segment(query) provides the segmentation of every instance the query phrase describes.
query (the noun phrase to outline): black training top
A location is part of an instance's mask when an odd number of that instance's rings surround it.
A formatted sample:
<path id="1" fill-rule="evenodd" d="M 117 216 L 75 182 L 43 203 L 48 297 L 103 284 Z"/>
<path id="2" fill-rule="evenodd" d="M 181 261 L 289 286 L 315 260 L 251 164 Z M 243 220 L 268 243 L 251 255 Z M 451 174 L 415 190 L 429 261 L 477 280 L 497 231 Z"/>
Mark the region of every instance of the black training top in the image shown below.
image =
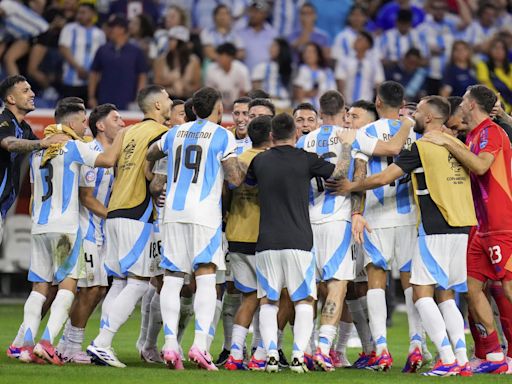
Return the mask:
<path id="1" fill-rule="evenodd" d="M 0 211 L 3 218 L 12 205 L 19 191 L 20 183 L 20 169 L 22 161 L 24 157 L 24 153 L 12 153 L 0 147 Z M 19 139 L 39 140 L 34 134 L 29 124 L 24 121 L 18 122 L 13 114 L 7 108 L 0 115 L 0 142 L 7 137 L 15 137 Z"/>
<path id="2" fill-rule="evenodd" d="M 277 146 L 259 154 L 253 159 L 248 172 L 248 183 L 252 180 L 258 184 L 260 209 L 260 215 L 259 235 L 256 248 L 257 252 L 268 250 L 295 249 L 307 251 L 311 251 L 313 244 L 313 236 L 309 216 L 309 200 L 310 180 L 315 177 L 330 178 L 336 165 L 319 158 L 317 154 L 308 152 L 289 146 Z"/>
<path id="3" fill-rule="evenodd" d="M 440 234 L 468 234 L 471 227 L 456 227 L 450 226 L 429 194 L 425 195 L 419 195 L 418 199 L 420 207 L 421 216 L 421 220 L 424 230 L 427 235 Z M 410 150 L 403 149 L 395 163 L 399 167 L 406 173 L 411 173 L 416 169 L 422 167 L 421 159 L 417 145 L 413 143 Z M 424 173 L 416 173 L 419 190 L 428 190 Z"/>

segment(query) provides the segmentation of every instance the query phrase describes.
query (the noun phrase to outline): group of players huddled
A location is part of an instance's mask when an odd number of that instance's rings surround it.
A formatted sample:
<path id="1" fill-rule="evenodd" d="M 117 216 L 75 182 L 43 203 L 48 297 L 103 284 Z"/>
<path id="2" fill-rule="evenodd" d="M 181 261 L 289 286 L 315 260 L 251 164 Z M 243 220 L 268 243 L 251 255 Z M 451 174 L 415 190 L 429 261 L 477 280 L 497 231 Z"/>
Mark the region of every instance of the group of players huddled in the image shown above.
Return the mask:
<path id="1" fill-rule="evenodd" d="M 387 371 L 393 364 L 387 338 L 386 282 L 388 270 L 397 265 L 404 291 L 409 327 L 410 346 L 404 372 L 416 372 L 432 358 L 424 342 L 427 334 L 437 349 L 438 360 L 422 373 L 429 376 L 470 376 L 474 373 L 511 373 L 512 349 L 512 161 L 510 117 L 502 110 L 493 91 L 482 85 L 469 86 L 463 98 L 424 97 L 412 111 L 405 109 L 403 86 L 390 80 L 379 85 L 375 102 L 358 100 L 347 109 L 342 94 L 333 90 L 321 95 L 319 112 L 308 103 L 298 105 L 292 114 L 277 113 L 270 99 L 243 97 L 233 103 L 234 128 L 220 126 L 223 114 L 221 94 L 208 86 L 197 91 L 189 101 L 173 101 L 163 87 L 151 84 L 140 91 L 137 99 L 144 120 L 127 128 L 115 104 L 102 104 L 93 109 L 88 118 L 81 98 L 62 98 L 55 109 L 55 123 L 45 128 L 43 140 L 38 140 L 24 119 L 34 108 L 34 94 L 23 76 L 12 76 L 0 83 L 0 95 L 5 107 L 0 119 L 1 208 L 2 223 L 18 192 L 22 153 L 30 153 L 32 248 L 28 278 L 34 285 L 24 307 L 23 322 L 6 355 L 24 362 L 59 364 L 73 362 L 125 367 L 111 347 L 115 336 L 142 298 L 142 322 L 137 347 L 143 360 L 182 370 L 185 357 L 180 342 L 190 318 L 195 316 L 195 336 L 187 357 L 201 368 L 214 371 L 223 365 L 227 370 L 277 371 L 286 365 L 296 373 L 350 366 L 344 351 L 352 317 L 364 347 L 353 367 Z M 466 346 L 463 317 L 455 301 L 455 294 L 466 292 L 475 351 L 470 362 Z M 100 331 L 83 353 L 84 331 L 89 317 L 102 298 Z M 216 363 L 209 351 L 222 311 L 224 315 L 224 347 Z M 293 349 L 289 365 L 281 349 L 283 330 L 289 322 L 293 333 Z M 502 348 L 490 302 L 492 296 L 497 305 L 508 350 Z M 162 349 L 157 348 L 157 338 L 162 329 L 166 340 Z M 253 329 L 252 349 L 245 346 L 250 325 Z M 39 325 L 48 312 L 45 328 Z"/>

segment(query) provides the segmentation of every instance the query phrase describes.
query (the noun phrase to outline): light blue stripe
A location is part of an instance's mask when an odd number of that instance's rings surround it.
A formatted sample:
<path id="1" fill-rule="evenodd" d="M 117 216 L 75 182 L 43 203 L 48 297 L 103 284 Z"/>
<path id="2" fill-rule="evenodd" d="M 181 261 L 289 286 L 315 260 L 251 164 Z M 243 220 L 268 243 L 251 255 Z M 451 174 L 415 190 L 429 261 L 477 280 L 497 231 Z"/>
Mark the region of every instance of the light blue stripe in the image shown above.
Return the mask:
<path id="1" fill-rule="evenodd" d="M 291 297 L 292 302 L 296 302 L 305 299 L 311 295 L 312 291 L 312 287 L 315 282 L 315 275 L 316 263 L 315 258 L 312 253 L 310 253 L 311 257 L 311 261 L 309 266 L 305 274 L 304 280 L 301 284 L 296 290 L 296 291 L 290 294 L 290 299 Z"/>
<path id="2" fill-rule="evenodd" d="M 426 236 L 419 236 L 418 241 L 420 253 L 421 258 L 424 264 L 428 271 L 439 286 L 445 289 L 449 288 L 449 279 L 445 272 L 437 262 L 430 252 L 426 243 Z"/>
<path id="3" fill-rule="evenodd" d="M 336 250 L 329 260 L 322 269 L 322 277 L 323 281 L 328 281 L 332 279 L 345 259 L 348 250 L 349 250 L 352 237 L 351 230 L 351 223 L 346 222 L 345 230 L 342 241 L 340 245 Z"/>
<path id="4" fill-rule="evenodd" d="M 213 257 L 219 250 L 222 244 L 222 226 L 219 227 L 213 236 L 210 240 L 208 245 L 193 259 L 192 265 L 194 272 L 198 268 L 200 264 L 207 264 L 212 262 Z"/>
<path id="5" fill-rule="evenodd" d="M 363 247 L 364 249 L 370 257 L 372 263 L 376 266 L 384 270 L 388 270 L 388 265 L 384 257 L 381 252 L 370 240 L 365 230 L 363 235 L 364 237 Z"/>
<path id="6" fill-rule="evenodd" d="M 173 272 L 183 272 L 180 268 L 173 263 L 164 255 L 162 255 L 160 264 L 159 265 L 160 267 L 170 271 Z"/>
<path id="7" fill-rule="evenodd" d="M 254 292 L 256 291 L 256 287 L 249 287 L 244 285 L 234 277 L 234 284 L 236 289 L 243 293 L 249 293 Z"/>
<path id="8" fill-rule="evenodd" d="M 28 277 L 28 281 L 33 282 L 48 282 L 48 281 L 44 279 L 35 273 L 31 270 L 29 268 Z"/>
<path id="9" fill-rule="evenodd" d="M 93 35 L 93 27 L 89 27 L 91 28 L 86 28 L 86 32 L 85 35 L 86 41 L 84 59 L 84 68 L 88 70 L 89 70 L 92 63 L 93 55 L 92 57 Z"/>
<path id="10" fill-rule="evenodd" d="M 73 85 L 73 80 L 75 77 L 76 72 L 74 68 L 70 65 L 68 63 L 67 68 L 68 70 L 66 74 L 63 82 L 67 85 Z M 72 32 L 71 43 L 70 49 L 72 56 L 76 56 L 77 34 L 77 29 L 73 28 Z"/>
<path id="11" fill-rule="evenodd" d="M 144 252 L 149 241 L 152 229 L 152 224 L 144 223 L 144 226 L 141 232 L 132 249 L 128 253 L 127 255 L 123 257 L 120 261 L 120 265 L 121 273 L 126 274 L 133 264 L 134 265 L 141 256 L 144 257 Z"/>
<path id="12" fill-rule="evenodd" d="M 80 229 L 79 229 L 75 239 L 75 242 L 71 251 L 70 255 L 67 257 L 65 262 L 60 266 L 55 274 L 55 280 L 59 283 L 63 281 L 71 272 L 75 266 L 77 262 L 80 252 L 82 241 L 82 235 Z"/>
<path id="13" fill-rule="evenodd" d="M 42 202 L 38 220 L 37 222 L 40 226 L 48 223 L 49 216 L 51 208 L 52 197 L 51 195 L 48 199 Z M 49 174 L 48 168 L 46 167 L 44 168 L 40 168 L 40 177 L 42 181 L 43 187 L 43 196 L 47 195 L 49 188 L 49 186 L 46 181 L 46 178 Z"/>
<path id="14" fill-rule="evenodd" d="M 150 196 L 148 203 L 148 205 L 144 213 L 140 219 L 140 221 L 145 222 L 143 223 L 148 223 L 153 211 L 153 206 L 152 199 Z"/>
<path id="15" fill-rule="evenodd" d="M 263 289 L 266 295 L 268 300 L 275 301 L 279 300 L 280 294 L 281 293 L 277 291 L 272 287 L 271 287 L 268 281 L 261 271 L 257 268 L 256 271 L 258 285 Z"/>
<path id="16" fill-rule="evenodd" d="M 73 162 L 76 162 L 80 164 L 84 164 L 84 161 L 79 151 L 75 142 L 72 140 L 68 141 L 65 147 L 69 151 L 64 153 L 64 165 L 62 197 L 63 197 L 62 214 L 66 211 L 68 207 L 73 193 L 75 188 L 75 184 L 74 180 L 75 176 L 74 172 L 72 171 L 70 167 Z"/>
<path id="17" fill-rule="evenodd" d="M 202 201 L 209 196 L 214 185 L 216 184 L 220 168 L 219 153 L 222 157 L 226 150 L 228 143 L 228 136 L 227 131 L 223 128 L 217 128 L 212 137 L 207 154 L 202 154 L 207 156 L 204 166 L 204 179 L 203 177 L 200 199 Z"/>
<path id="18" fill-rule="evenodd" d="M 164 324 L 164 335 L 167 336 L 173 336 L 174 334 L 170 328 L 169 328 L 167 324 Z"/>
<path id="19" fill-rule="evenodd" d="M 352 102 L 359 100 L 361 92 L 362 78 L 362 63 L 358 64 L 358 68 L 355 77 L 354 86 L 352 96 Z"/>
<path id="20" fill-rule="evenodd" d="M 322 125 L 319 129 L 316 139 L 316 153 L 321 157 L 329 152 L 329 140 L 332 134 L 333 130 L 333 126 L 329 125 Z M 324 191 L 324 201 L 322 207 L 322 214 L 329 214 L 333 213 L 335 206 L 335 202 L 336 196 L 332 194 L 328 191 Z M 326 145 L 321 146 L 319 142 L 325 143 Z M 330 161 L 329 159 L 325 159 L 326 161 Z"/>
<path id="21" fill-rule="evenodd" d="M 2 196 L 3 195 L 7 179 L 7 177 L 8 171 L 6 167 L 4 170 L 4 176 L 2 180 L 2 182 L 0 186 L 0 196 Z M 32 166 L 32 162 L 30 162 L 30 170 L 32 175 L 32 179 L 34 179 L 34 175 Z"/>

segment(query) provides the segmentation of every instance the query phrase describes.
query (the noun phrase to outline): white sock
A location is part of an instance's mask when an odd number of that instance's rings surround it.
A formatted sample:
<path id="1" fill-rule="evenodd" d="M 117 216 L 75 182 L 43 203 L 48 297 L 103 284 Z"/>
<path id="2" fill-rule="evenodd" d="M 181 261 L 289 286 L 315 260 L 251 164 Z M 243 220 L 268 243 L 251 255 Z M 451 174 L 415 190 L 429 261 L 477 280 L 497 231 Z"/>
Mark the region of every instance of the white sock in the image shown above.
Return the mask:
<path id="1" fill-rule="evenodd" d="M 371 332 L 369 326 L 366 300 L 366 296 L 353 300 L 347 300 L 347 306 L 351 314 L 352 318 L 358 334 L 361 340 L 364 354 L 370 354 L 374 347 L 371 336 Z"/>
<path id="2" fill-rule="evenodd" d="M 61 353 L 65 353 L 68 346 L 69 337 L 69 333 L 71 326 L 71 321 L 69 317 L 65 324 L 61 337 L 58 344 L 55 348 Z"/>
<path id="3" fill-rule="evenodd" d="M 24 318 L 23 322 L 25 330 L 23 341 L 23 345 L 28 346 L 35 344 L 35 338 L 37 335 L 41 320 L 42 308 L 46 300 L 46 297 L 40 293 L 32 290 L 25 303 L 24 308 Z"/>
<path id="4" fill-rule="evenodd" d="M 417 300 L 415 304 L 421 317 L 425 329 L 428 335 L 437 348 L 441 359 L 444 364 L 453 364 L 455 361 L 455 356 L 449 342 L 443 317 L 433 298 L 429 297 L 424 297 Z"/>
<path id="5" fill-rule="evenodd" d="M 314 312 L 313 305 L 304 303 L 295 305 L 294 337 L 293 352 L 293 357 L 297 357 L 299 358 L 303 357 L 304 351 L 305 351 L 313 330 L 314 324 Z"/>
<path id="6" fill-rule="evenodd" d="M 67 354 L 72 355 L 82 350 L 82 345 L 84 341 L 85 333 L 85 328 L 80 328 L 70 325 L 67 338 L 68 342 L 67 343 L 66 350 Z"/>
<path id="7" fill-rule="evenodd" d="M 226 293 L 224 296 L 222 313 L 224 336 L 224 342 L 223 349 L 230 350 L 232 343 L 232 337 L 234 321 L 235 316 L 241 303 L 242 297 L 241 293 L 232 294 Z"/>
<path id="8" fill-rule="evenodd" d="M 165 341 L 164 349 L 169 349 L 178 352 L 179 350 L 179 346 L 177 338 L 178 332 L 178 324 L 180 313 L 180 294 L 184 281 L 184 277 L 165 276 L 163 280 L 163 286 L 160 295 L 160 306 L 163 324 Z"/>
<path id="9" fill-rule="evenodd" d="M 187 327 L 190 321 L 194 314 L 193 306 L 193 302 L 194 296 L 190 297 L 191 298 L 185 297 L 180 297 L 180 310 L 178 326 L 178 335 L 177 339 L 180 343 Z"/>
<path id="10" fill-rule="evenodd" d="M 195 335 L 193 345 L 197 346 L 202 351 L 208 351 L 208 336 L 214 319 L 216 308 L 216 273 L 196 276 L 196 292 L 194 302 L 195 324 Z"/>
<path id="11" fill-rule="evenodd" d="M 249 329 L 237 324 L 233 324 L 232 340 L 232 344 L 230 350 L 230 354 L 234 359 L 239 360 L 243 359 L 243 351 L 245 344 L 245 342 Z"/>
<path id="12" fill-rule="evenodd" d="M 108 319 L 108 315 L 107 311 L 112 305 L 117 297 L 127 284 L 127 280 L 113 279 L 112 284 L 108 292 L 103 301 L 101 309 L 100 329 L 104 327 Z"/>
<path id="13" fill-rule="evenodd" d="M 338 331 L 338 343 L 337 341 L 336 351 L 340 352 L 344 354 L 346 353 L 346 348 L 352 331 L 353 323 L 349 323 L 341 321 L 339 322 Z"/>
<path id="14" fill-rule="evenodd" d="M 421 352 L 422 344 L 422 340 L 423 328 L 419 314 L 414 304 L 413 297 L 413 289 L 414 288 L 410 287 L 404 290 L 405 301 L 407 313 L 408 322 L 409 330 L 409 338 L 410 342 L 409 349 L 409 354 L 417 347 Z"/>
<path id="15" fill-rule="evenodd" d="M 150 308 L 152 299 L 157 289 L 151 284 L 149 284 L 149 287 L 146 292 L 142 298 L 141 305 L 141 323 L 139 336 L 136 343 L 138 351 L 142 349 L 146 340 L 147 334 L 148 325 L 150 320 Z"/>
<path id="16" fill-rule="evenodd" d="M 152 298 L 150 305 L 150 313 L 146 339 L 144 344 L 143 349 L 148 350 L 157 347 L 157 342 L 158 336 L 162 327 L 162 317 L 160 303 L 160 296 L 156 291 Z"/>
<path id="17" fill-rule="evenodd" d="M 65 289 L 59 289 L 55 298 L 51 306 L 50 315 L 45 330 L 41 339 L 49 341 L 52 345 L 56 336 L 58 335 L 69 316 L 69 312 L 75 296 L 73 292 Z"/>
<path id="18" fill-rule="evenodd" d="M 329 355 L 329 352 L 333 343 L 333 341 L 336 335 L 337 327 L 332 325 L 321 325 L 319 331 L 318 347 L 320 348 L 321 352 L 325 355 Z"/>
<path id="19" fill-rule="evenodd" d="M 367 291 L 367 300 L 369 319 L 369 324 L 373 339 L 376 345 L 376 354 L 380 355 L 383 351 L 387 350 L 387 334 L 386 325 L 387 313 L 385 293 L 385 289 L 371 289 Z"/>
<path id="20" fill-rule="evenodd" d="M 259 316 L 260 310 L 259 305 L 253 316 L 252 322 L 253 336 L 251 346 L 251 350 L 253 350 L 257 348 L 260 344 L 262 340 L 261 337 L 260 329 L 259 324 Z"/>
<path id="21" fill-rule="evenodd" d="M 280 349 L 281 351 L 283 342 L 284 336 L 284 330 L 278 329 L 277 334 L 277 347 L 279 351 Z"/>
<path id="22" fill-rule="evenodd" d="M 23 343 L 25 331 L 24 325 L 22 322 L 18 330 L 18 332 L 15 338 L 12 343 L 12 346 L 17 347 L 19 347 L 18 348 L 23 346 Z"/>
<path id="23" fill-rule="evenodd" d="M 94 345 L 104 348 L 111 347 L 112 341 L 115 334 L 119 329 L 128 319 L 133 312 L 137 303 L 147 291 L 149 284 L 147 280 L 140 280 L 132 278 L 128 278 L 126 286 L 119 294 L 107 311 L 107 320 L 103 327 L 94 341 Z"/>
<path id="24" fill-rule="evenodd" d="M 375 345 L 371 332 L 369 325 L 369 318 L 368 311 L 367 296 L 363 296 L 358 299 L 365 315 L 366 317 L 366 324 L 365 328 L 366 332 L 363 334 L 367 335 L 363 338 L 366 340 L 361 339 L 363 343 L 363 348 L 365 348 L 366 353 L 369 354 L 373 351 L 375 350 Z"/>
<path id="25" fill-rule="evenodd" d="M 260 306 L 259 323 L 260 331 L 262 338 L 264 347 L 267 352 L 267 355 L 270 356 L 278 357 L 277 336 L 278 331 L 277 318 L 278 306 L 271 304 L 265 304 Z"/>
<path id="26" fill-rule="evenodd" d="M 460 366 L 466 364 L 468 361 L 464 330 L 464 321 L 461 313 L 454 300 L 447 300 L 438 305 L 446 325 L 447 333 L 449 337 L 457 360 Z"/>
<path id="27" fill-rule="evenodd" d="M 222 309 L 223 305 L 221 300 L 216 300 L 215 311 L 214 317 L 208 333 L 207 344 L 208 350 L 210 350 L 210 348 L 215 336 L 218 324 L 222 315 Z"/>

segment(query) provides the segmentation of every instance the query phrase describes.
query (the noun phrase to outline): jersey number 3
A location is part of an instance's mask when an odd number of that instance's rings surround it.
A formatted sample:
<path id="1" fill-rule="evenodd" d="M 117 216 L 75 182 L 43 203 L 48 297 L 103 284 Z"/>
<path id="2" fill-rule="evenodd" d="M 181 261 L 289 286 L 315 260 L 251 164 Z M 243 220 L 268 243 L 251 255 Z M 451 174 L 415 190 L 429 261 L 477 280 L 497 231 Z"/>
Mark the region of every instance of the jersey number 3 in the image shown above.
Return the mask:
<path id="1" fill-rule="evenodd" d="M 184 164 L 185 168 L 195 171 L 193 177 L 191 181 L 193 183 L 197 183 L 202 157 L 202 147 L 198 145 L 188 145 L 185 150 L 184 159 Z M 179 145 L 176 150 L 175 157 L 173 182 L 177 181 L 181 164 L 182 150 L 183 145 Z"/>
<path id="2" fill-rule="evenodd" d="M 47 188 L 46 192 L 42 197 L 42 202 L 44 202 L 50 198 L 52 196 L 53 192 L 53 186 L 52 182 L 53 174 L 53 168 L 52 163 L 48 162 L 43 169 L 47 170 L 46 171 L 43 177 L 46 183 Z"/>

